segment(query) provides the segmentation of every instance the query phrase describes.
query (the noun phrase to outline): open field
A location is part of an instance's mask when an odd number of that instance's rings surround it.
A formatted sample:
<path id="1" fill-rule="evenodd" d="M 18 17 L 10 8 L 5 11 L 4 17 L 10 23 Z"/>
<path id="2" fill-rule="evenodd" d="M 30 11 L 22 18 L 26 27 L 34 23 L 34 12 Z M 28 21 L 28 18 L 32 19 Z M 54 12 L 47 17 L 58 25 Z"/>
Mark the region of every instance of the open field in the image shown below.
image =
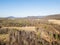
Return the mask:
<path id="1" fill-rule="evenodd" d="M 60 25 L 60 20 L 54 20 L 50 19 L 52 20 L 48 20 L 49 23 Z"/>
<path id="2" fill-rule="evenodd" d="M 2 28 L 14 29 L 20 30 L 31 31 L 35 31 L 35 27 L 4 27 Z"/>
<path id="3" fill-rule="evenodd" d="M 60 27 L 59 25 L 60 23 L 59 23 L 59 20 L 57 21 L 57 20 L 54 21 L 54 20 L 51 21 L 51 20 L 46 20 L 46 19 L 0 19 L 0 43 L 2 45 L 2 44 L 4 45 L 5 44 L 5 45 L 9 45 L 10 44 L 10 45 L 38 45 L 41 44 L 41 45 L 60 45 L 59 41 L 60 42 L 60 28 L 59 28 Z M 55 44 L 55 43 L 57 43 Z M 56 21 L 56 22 L 55 22 Z M 51 23 L 52 23 L 52 24 Z M 56 23 L 56 24 L 55 24 Z"/>

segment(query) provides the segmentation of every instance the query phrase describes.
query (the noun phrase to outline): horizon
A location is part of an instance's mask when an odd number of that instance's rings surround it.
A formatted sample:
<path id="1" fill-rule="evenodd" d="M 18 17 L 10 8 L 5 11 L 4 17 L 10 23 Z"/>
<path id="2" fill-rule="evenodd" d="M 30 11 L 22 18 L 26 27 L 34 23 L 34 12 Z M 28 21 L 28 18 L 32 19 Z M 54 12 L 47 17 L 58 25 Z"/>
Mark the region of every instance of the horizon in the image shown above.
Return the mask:
<path id="1" fill-rule="evenodd" d="M 60 14 L 60 10 L 59 12 L 60 8 L 60 0 L 0 0 L 0 17 L 7 17 L 11 16 L 16 17 L 21 17 L 34 16 L 45 16 L 57 14 Z"/>
<path id="2" fill-rule="evenodd" d="M 30 15 L 26 16 L 21 17 L 21 18 L 28 17 L 34 17 L 38 16 L 43 17 L 49 16 L 60 15 L 60 14 L 52 14 L 48 15 L 36 15 L 28 16 Z M 9 15 L 11 16 L 4 16 L 7 17 L 15 17 L 19 18 L 20 16 L 19 17 L 15 16 L 11 15 L 13 16 Z M 3 16 L 2 16 L 3 18 L 5 17 Z M 0 17 L 1 17 L 1 16 L 0 15 Z"/>

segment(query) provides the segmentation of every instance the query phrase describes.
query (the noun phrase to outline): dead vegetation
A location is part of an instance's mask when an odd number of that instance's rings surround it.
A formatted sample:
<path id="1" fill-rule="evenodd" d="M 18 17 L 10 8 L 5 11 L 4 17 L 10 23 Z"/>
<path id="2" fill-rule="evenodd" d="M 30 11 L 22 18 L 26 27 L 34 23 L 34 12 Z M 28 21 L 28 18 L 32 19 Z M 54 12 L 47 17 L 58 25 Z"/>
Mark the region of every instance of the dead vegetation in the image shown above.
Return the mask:
<path id="1" fill-rule="evenodd" d="M 15 20 L 7 19 L 1 19 L 0 22 L 1 26 L 0 24 L 0 45 L 60 45 L 59 41 L 60 43 L 60 26 L 58 25 L 52 24 L 47 21 L 46 19 L 46 22 L 44 18 L 44 20 L 39 19 L 41 20 L 35 19 L 13 19 Z"/>

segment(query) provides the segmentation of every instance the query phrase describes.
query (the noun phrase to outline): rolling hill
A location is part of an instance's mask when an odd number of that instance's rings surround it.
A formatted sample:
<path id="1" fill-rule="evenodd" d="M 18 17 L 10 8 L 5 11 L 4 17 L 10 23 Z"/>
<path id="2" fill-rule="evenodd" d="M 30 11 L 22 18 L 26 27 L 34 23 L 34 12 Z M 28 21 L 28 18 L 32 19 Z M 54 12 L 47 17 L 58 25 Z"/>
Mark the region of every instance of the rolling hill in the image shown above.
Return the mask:
<path id="1" fill-rule="evenodd" d="M 56 15 L 51 15 L 44 17 L 47 19 L 56 19 L 60 20 L 60 14 L 54 14 Z"/>

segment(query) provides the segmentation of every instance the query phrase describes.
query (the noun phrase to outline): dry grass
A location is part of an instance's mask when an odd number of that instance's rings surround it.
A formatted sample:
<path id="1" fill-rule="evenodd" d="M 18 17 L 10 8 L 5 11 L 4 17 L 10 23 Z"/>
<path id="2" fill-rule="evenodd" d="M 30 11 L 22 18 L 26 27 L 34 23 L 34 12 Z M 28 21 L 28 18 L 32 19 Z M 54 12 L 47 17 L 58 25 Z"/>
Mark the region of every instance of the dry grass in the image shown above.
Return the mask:
<path id="1" fill-rule="evenodd" d="M 48 20 L 49 23 L 56 24 L 60 25 L 60 20 L 52 20 L 54 19 L 50 20 L 52 19 Z"/>
<path id="2" fill-rule="evenodd" d="M 8 41 L 9 35 L 7 34 L 0 34 L 0 41 L 4 41 L 4 42 Z"/>
<path id="3" fill-rule="evenodd" d="M 22 30 L 31 31 L 35 31 L 35 27 L 4 27 L 2 28 L 14 29 Z"/>

